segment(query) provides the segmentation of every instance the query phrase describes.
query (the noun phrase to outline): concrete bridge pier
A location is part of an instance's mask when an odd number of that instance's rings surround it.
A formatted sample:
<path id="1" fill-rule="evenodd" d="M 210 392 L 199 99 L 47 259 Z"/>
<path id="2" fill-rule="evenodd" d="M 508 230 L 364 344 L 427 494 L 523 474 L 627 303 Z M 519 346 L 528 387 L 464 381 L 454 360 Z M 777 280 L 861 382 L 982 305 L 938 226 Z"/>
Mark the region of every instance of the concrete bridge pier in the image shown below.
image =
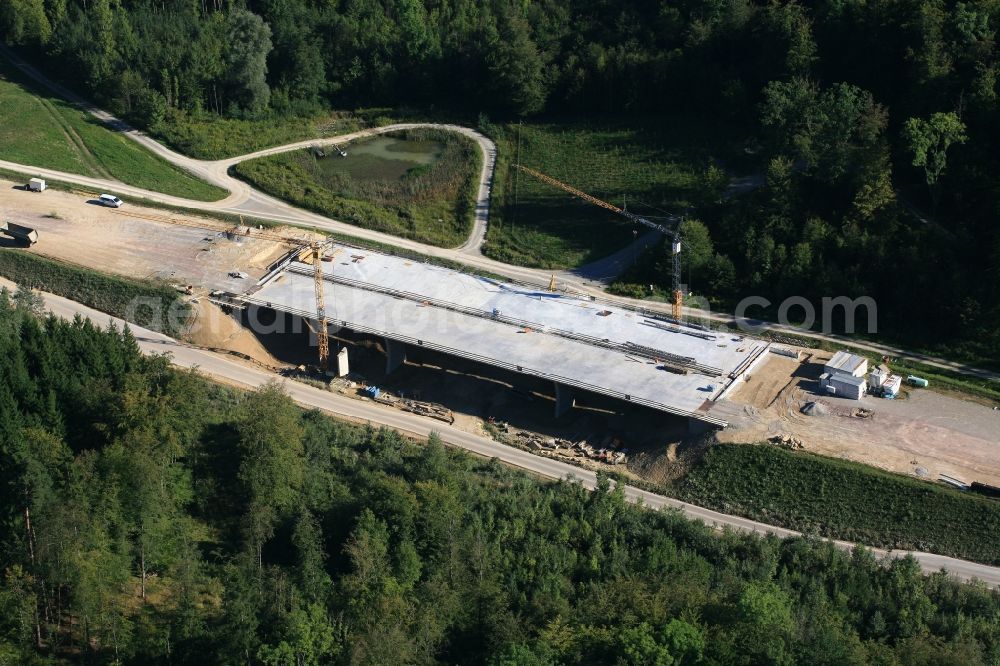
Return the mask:
<path id="1" fill-rule="evenodd" d="M 688 417 L 688 433 L 692 435 L 696 435 L 720 429 L 718 427 L 712 424 L 693 417 Z"/>
<path id="2" fill-rule="evenodd" d="M 557 419 L 570 411 L 575 405 L 575 399 L 573 389 L 569 386 L 554 382 L 555 392 L 555 405 L 554 414 Z"/>
<path id="3" fill-rule="evenodd" d="M 400 367 L 406 361 L 406 344 L 386 337 L 384 343 L 386 354 L 386 375 L 390 374 Z"/>

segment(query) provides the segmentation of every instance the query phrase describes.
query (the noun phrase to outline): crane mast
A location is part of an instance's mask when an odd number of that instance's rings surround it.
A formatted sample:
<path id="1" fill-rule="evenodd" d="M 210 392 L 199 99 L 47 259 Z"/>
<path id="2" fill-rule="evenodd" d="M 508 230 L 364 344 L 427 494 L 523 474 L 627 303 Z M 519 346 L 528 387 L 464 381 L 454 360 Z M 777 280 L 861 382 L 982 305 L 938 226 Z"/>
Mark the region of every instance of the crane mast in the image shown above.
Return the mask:
<path id="1" fill-rule="evenodd" d="M 681 287 L 681 265 L 680 261 L 681 245 L 680 235 L 676 230 L 651 221 L 612 204 L 602 200 L 536 170 L 517 164 L 517 168 L 552 186 L 563 190 L 587 202 L 621 215 L 634 222 L 653 229 L 665 234 L 670 239 L 672 259 L 672 317 L 678 321 L 682 320 L 683 293 Z"/>
<path id="2" fill-rule="evenodd" d="M 317 330 L 317 338 L 319 357 L 319 366 L 323 372 L 329 369 L 329 344 L 328 323 L 325 305 L 324 290 L 324 280 L 322 266 L 323 249 L 327 242 L 326 240 L 308 241 L 302 239 L 261 230 L 252 229 L 244 223 L 241 215 L 240 224 L 228 233 L 235 235 L 240 235 L 265 239 L 297 246 L 302 246 L 307 242 L 313 260 L 314 270 L 314 291 L 318 325 Z M 300 258 L 306 254 L 304 248 Z"/>
<path id="3" fill-rule="evenodd" d="M 310 245 L 313 250 L 314 270 L 314 288 L 318 323 L 317 338 L 320 370 L 324 372 L 329 369 L 329 341 L 328 328 L 323 287 L 322 253 L 323 243 L 319 241 L 315 241 Z"/>

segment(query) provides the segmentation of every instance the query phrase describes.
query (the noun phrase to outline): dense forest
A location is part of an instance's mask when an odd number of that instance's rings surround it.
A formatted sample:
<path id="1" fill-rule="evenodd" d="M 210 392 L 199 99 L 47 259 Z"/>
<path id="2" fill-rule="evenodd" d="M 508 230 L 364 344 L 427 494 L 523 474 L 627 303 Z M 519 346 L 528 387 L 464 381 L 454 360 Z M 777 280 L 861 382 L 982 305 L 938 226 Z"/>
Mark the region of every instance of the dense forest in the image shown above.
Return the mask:
<path id="1" fill-rule="evenodd" d="M 880 306 L 879 327 L 911 343 L 994 360 L 1000 344 L 1000 234 L 997 229 L 998 118 L 996 32 L 1000 11 L 997 0 L 776 1 L 682 0 L 672 2 L 584 0 L 531 2 L 447 0 L 7 0 L 0 5 L 0 36 L 28 56 L 129 118 L 154 129 L 212 117 L 279 118 L 361 106 L 407 107 L 455 118 L 538 116 L 595 119 L 613 113 L 617 122 L 637 114 L 675 124 L 689 117 L 743 129 L 743 165 L 763 177 L 764 188 L 698 214 L 709 231 L 708 252 L 689 258 L 713 297 L 726 302 L 748 290 L 771 298 L 874 295 Z"/>
<path id="2" fill-rule="evenodd" d="M 6 41 L 59 65 L 60 74 L 123 111 L 207 110 L 229 115 L 355 107 L 415 105 L 507 114 L 689 111 L 753 125 L 768 82 L 807 77 L 825 89 L 844 81 L 871 92 L 879 104 L 901 114 L 923 117 L 937 111 L 986 112 L 994 111 L 996 3 L 988 1 L 896 0 L 875 6 L 859 2 L 772 2 L 689 0 L 670 2 L 581 0 L 527 3 L 461 0 L 201 0 L 7 0 L 0 9 L 0 29 Z"/>
<path id="3" fill-rule="evenodd" d="M 38 318 L 38 298 L 3 291 L 0 305 L 0 664 L 258 664 L 300 666 L 332 663 L 591 664 L 995 664 L 1000 658 L 1000 594 L 980 586 L 956 584 L 940 573 L 925 577 L 911 558 L 882 564 L 861 547 L 850 554 L 818 541 L 720 533 L 670 512 L 658 513 L 634 506 L 608 480 L 593 494 L 572 483 L 544 483 L 490 461 L 445 449 L 438 440 L 413 444 L 393 431 L 348 425 L 296 407 L 276 384 L 247 395 L 171 368 L 166 357 L 143 357 L 128 330 L 98 330 L 88 322 Z"/>

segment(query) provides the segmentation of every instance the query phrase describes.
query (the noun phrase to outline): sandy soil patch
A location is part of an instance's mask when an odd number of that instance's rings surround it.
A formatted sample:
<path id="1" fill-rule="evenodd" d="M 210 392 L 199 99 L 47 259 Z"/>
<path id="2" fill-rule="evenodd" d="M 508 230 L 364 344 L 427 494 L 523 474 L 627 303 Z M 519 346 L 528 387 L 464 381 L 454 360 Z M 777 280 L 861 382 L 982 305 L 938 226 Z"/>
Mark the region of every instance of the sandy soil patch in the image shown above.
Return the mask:
<path id="1" fill-rule="evenodd" d="M 790 435 L 803 441 L 806 451 L 853 460 L 903 474 L 917 475 L 917 467 L 927 471 L 926 477 L 933 480 L 943 473 L 968 482 L 978 481 L 1000 486 L 1000 412 L 989 406 L 928 390 L 906 389 L 901 399 L 889 400 L 866 396 L 860 402 L 820 394 L 817 379 L 829 354 L 819 353 L 798 365 L 773 354 L 748 383 L 736 390 L 715 410 L 730 420 L 731 426 L 719 434 L 720 441 L 735 442 L 759 441 L 775 435 Z M 810 401 L 818 401 L 828 408 L 827 414 L 810 416 L 802 413 L 801 408 Z M 858 406 L 873 410 L 871 418 L 859 418 L 851 415 Z M 791 383 L 779 388 L 782 373 Z"/>
<path id="2" fill-rule="evenodd" d="M 188 284 L 206 290 L 244 291 L 264 274 L 269 265 L 290 249 L 287 244 L 255 238 L 227 239 L 224 232 L 231 226 L 224 222 L 125 204 L 121 209 L 110 209 L 92 203 L 93 199 L 85 194 L 69 193 L 50 189 L 42 193 L 23 192 L 20 184 L 0 180 L 0 217 L 38 230 L 39 240 L 29 251 L 101 271 L 136 278 L 159 279 L 174 283 Z M 249 278 L 243 279 L 229 277 L 231 271 L 244 272 Z M 302 235 L 298 229 L 293 235 Z"/>
<path id="3" fill-rule="evenodd" d="M 184 337 L 188 341 L 197 346 L 212 349 L 223 349 L 247 355 L 263 365 L 276 368 L 284 365 L 270 354 L 261 342 L 232 315 L 224 312 L 222 308 L 207 300 L 200 298 L 191 303 L 193 316 Z"/>

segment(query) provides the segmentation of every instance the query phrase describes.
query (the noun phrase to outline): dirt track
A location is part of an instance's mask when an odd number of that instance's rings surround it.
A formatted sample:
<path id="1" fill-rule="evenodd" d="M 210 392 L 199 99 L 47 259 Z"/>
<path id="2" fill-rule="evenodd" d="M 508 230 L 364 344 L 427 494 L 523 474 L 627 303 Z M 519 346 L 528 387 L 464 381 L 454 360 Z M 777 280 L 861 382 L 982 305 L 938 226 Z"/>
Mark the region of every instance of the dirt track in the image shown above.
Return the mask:
<path id="1" fill-rule="evenodd" d="M 216 289 L 235 291 L 244 289 L 254 280 L 262 276 L 268 265 L 289 249 L 283 244 L 252 238 L 234 242 L 221 235 L 227 226 L 217 222 L 128 205 L 120 209 L 110 209 L 91 203 L 92 198 L 83 193 L 69 193 L 50 189 L 42 193 L 24 192 L 19 184 L 0 179 L 0 217 L 38 229 L 39 241 L 29 251 L 98 270 L 136 278 L 160 279 L 181 284 L 191 284 L 205 291 Z M 159 221 L 168 218 L 180 219 L 203 227 L 170 224 Z M 241 271 L 249 275 L 247 279 L 229 278 L 229 271 Z"/>

